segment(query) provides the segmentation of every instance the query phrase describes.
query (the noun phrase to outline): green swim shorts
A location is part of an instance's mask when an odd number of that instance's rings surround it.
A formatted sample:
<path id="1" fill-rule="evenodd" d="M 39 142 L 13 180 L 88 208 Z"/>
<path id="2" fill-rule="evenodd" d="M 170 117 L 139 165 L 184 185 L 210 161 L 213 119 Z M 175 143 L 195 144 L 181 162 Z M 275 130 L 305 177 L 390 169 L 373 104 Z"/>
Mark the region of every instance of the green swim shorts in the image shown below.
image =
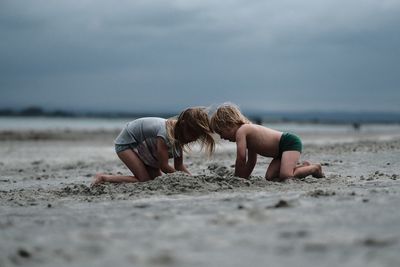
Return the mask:
<path id="1" fill-rule="evenodd" d="M 297 135 L 289 133 L 283 133 L 280 140 L 279 145 L 279 157 L 280 159 L 284 151 L 299 151 L 301 154 L 302 150 L 302 143 L 300 139 Z"/>

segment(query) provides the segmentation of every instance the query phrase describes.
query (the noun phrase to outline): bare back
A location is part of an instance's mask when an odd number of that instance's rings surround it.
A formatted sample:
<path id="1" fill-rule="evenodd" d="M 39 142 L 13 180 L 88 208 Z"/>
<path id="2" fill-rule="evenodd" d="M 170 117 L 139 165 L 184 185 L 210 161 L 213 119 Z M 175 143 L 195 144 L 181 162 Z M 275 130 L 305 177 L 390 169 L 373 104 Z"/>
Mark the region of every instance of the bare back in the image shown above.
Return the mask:
<path id="1" fill-rule="evenodd" d="M 244 124 L 236 131 L 236 138 L 245 136 L 247 149 L 256 153 L 263 156 L 276 158 L 279 154 L 279 144 L 282 132 L 275 130 L 262 126 L 254 124 Z"/>

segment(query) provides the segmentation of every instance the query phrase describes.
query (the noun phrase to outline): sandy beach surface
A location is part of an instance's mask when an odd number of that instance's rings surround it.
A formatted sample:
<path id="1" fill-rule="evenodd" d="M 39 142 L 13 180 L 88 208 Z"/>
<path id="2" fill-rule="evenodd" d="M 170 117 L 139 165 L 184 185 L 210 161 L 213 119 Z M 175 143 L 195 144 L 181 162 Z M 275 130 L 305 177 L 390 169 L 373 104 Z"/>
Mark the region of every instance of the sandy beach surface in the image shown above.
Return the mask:
<path id="1" fill-rule="evenodd" d="M 221 143 L 212 159 L 206 158 L 195 149 L 186 157 L 185 162 L 194 176 L 177 173 L 159 177 L 147 183 L 125 184 L 106 184 L 91 188 L 89 186 L 95 173 L 100 172 L 130 174 L 117 158 L 112 144 L 116 131 L 81 131 L 2 131 L 0 135 L 0 267 L 13 266 L 267 266 L 400 266 L 400 132 L 384 133 L 379 132 L 317 133 L 299 133 L 306 145 L 301 159 L 322 162 L 326 177 L 319 179 L 310 177 L 282 182 L 266 182 L 263 177 L 270 159 L 260 157 L 250 181 L 232 176 L 236 150 L 232 144 Z"/>

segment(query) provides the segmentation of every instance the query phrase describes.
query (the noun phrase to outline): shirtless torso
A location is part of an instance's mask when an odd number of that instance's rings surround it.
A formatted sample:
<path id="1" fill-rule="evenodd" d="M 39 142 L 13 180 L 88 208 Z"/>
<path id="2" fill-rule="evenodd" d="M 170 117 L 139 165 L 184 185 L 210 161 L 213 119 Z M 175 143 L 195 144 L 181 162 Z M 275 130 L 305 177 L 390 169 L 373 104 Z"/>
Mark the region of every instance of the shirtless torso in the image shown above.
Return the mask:
<path id="1" fill-rule="evenodd" d="M 276 158 L 279 154 L 279 144 L 282 132 L 265 127 L 259 125 L 253 124 L 244 124 L 240 126 L 236 132 L 236 141 L 238 144 L 238 148 L 242 149 L 243 146 L 240 145 L 240 142 L 245 142 L 246 146 L 245 146 L 249 151 L 249 153 L 253 152 L 262 156 Z"/>

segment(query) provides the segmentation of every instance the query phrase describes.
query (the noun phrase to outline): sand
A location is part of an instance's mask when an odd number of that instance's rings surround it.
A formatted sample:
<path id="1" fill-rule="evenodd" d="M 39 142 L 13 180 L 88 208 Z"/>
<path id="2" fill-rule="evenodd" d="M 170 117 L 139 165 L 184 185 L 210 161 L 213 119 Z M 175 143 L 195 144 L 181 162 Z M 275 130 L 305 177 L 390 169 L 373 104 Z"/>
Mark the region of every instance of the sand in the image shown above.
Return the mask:
<path id="1" fill-rule="evenodd" d="M 233 177 L 234 147 L 224 142 L 210 160 L 195 150 L 184 159 L 193 176 L 180 173 L 164 175 L 146 183 L 126 184 L 106 184 L 90 188 L 93 175 L 97 172 L 130 174 L 113 152 L 112 142 L 115 132 L 88 132 L 69 131 L 48 133 L 32 132 L 0 132 L 0 266 L 243 266 L 400 266 L 400 136 L 393 135 L 388 137 L 378 133 L 348 135 L 339 140 L 325 134 L 302 136 L 306 144 L 302 159 L 321 162 L 327 177 L 319 179 L 310 177 L 282 182 L 266 182 L 263 177 L 270 159 L 260 157 L 250 180 Z"/>

